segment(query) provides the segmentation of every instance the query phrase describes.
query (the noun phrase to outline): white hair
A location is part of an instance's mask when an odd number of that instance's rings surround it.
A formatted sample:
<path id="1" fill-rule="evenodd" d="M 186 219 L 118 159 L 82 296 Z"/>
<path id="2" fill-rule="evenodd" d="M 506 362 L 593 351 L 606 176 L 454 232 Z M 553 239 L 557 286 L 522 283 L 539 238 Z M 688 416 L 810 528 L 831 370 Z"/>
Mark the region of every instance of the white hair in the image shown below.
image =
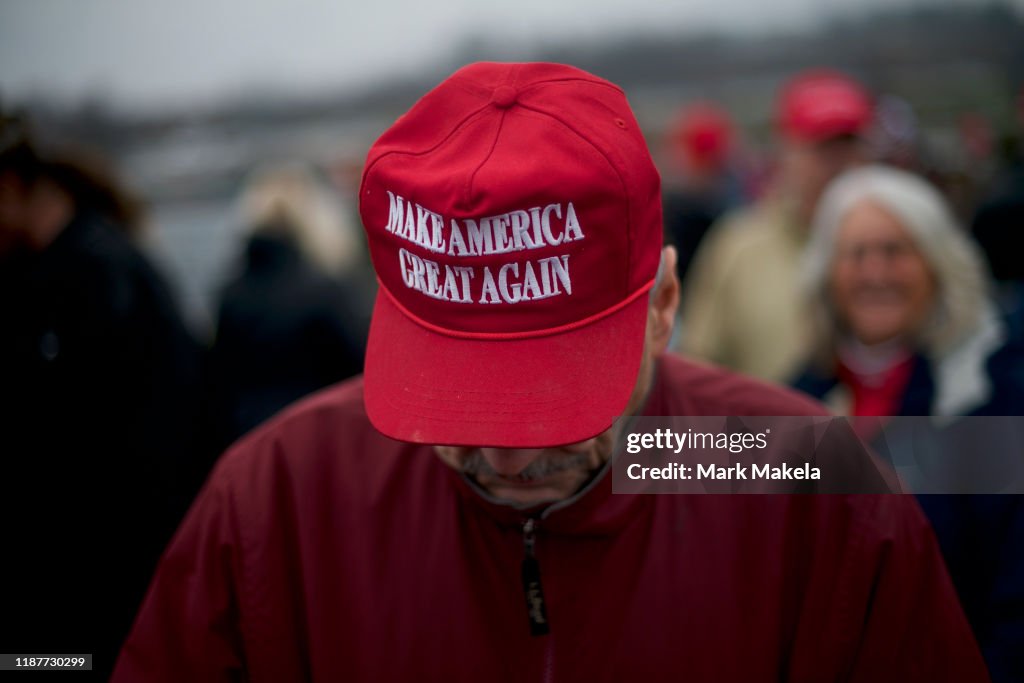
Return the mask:
<path id="1" fill-rule="evenodd" d="M 250 174 L 238 203 L 238 212 L 242 228 L 248 232 L 258 233 L 269 230 L 284 230 L 293 238 L 306 259 L 325 273 L 337 275 L 351 267 L 359 257 L 360 244 L 355 230 L 347 218 L 345 208 L 340 198 L 324 185 L 308 167 L 295 163 L 262 167 Z"/>
<path id="2" fill-rule="evenodd" d="M 912 238 L 934 276 L 937 285 L 936 298 L 932 310 L 915 341 L 919 349 L 931 358 L 940 359 L 962 344 L 995 314 L 987 293 L 987 278 L 984 262 L 979 251 L 958 225 L 950 208 L 938 190 L 921 178 L 905 171 L 881 165 L 870 165 L 846 172 L 830 184 L 823 195 L 814 217 L 810 242 L 806 251 L 803 271 L 805 292 L 811 308 L 813 350 L 819 359 L 830 357 L 835 348 L 837 330 L 842 329 L 829 289 L 829 274 L 834 261 L 839 228 L 849 211 L 862 202 L 873 202 L 897 218 Z"/>

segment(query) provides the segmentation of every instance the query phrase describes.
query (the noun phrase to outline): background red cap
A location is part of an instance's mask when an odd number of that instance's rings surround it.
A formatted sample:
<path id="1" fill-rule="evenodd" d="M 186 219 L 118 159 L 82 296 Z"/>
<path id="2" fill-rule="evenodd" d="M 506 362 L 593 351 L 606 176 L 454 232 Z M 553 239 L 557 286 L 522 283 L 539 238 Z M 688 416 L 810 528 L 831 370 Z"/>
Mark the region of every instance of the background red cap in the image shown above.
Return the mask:
<path id="1" fill-rule="evenodd" d="M 732 121 L 728 113 L 722 108 L 710 102 L 696 102 L 683 108 L 676 119 L 670 133 L 673 149 L 685 167 L 690 166 L 702 170 L 719 168 L 727 162 L 734 134 Z"/>
<path id="2" fill-rule="evenodd" d="M 784 86 L 779 100 L 777 116 L 779 128 L 783 135 L 799 140 L 816 141 L 846 135 L 861 135 L 871 122 L 873 107 L 868 93 L 855 81 L 837 72 L 822 70 L 816 70 L 800 74 Z"/>
<path id="3" fill-rule="evenodd" d="M 479 63 L 459 70 L 420 100 L 377 141 L 369 152 L 360 192 L 360 211 L 380 286 L 369 336 L 365 375 L 365 404 L 372 423 L 384 434 L 400 440 L 439 444 L 520 447 L 554 446 L 585 440 L 605 430 L 624 409 L 635 383 L 642 354 L 650 288 L 659 264 L 662 236 L 660 180 L 638 126 L 620 88 L 581 70 L 562 65 Z"/>

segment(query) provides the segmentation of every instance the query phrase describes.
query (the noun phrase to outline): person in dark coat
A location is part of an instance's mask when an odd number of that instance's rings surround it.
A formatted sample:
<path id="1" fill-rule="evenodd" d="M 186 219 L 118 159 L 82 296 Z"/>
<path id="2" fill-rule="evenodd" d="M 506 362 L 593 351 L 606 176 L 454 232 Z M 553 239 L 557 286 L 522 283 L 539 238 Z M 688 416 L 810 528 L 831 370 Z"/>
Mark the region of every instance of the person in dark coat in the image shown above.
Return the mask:
<path id="1" fill-rule="evenodd" d="M 678 253 L 677 272 L 681 282 L 685 280 L 691 262 L 705 234 L 723 213 L 740 205 L 745 200 L 739 180 L 731 166 L 734 128 L 728 113 L 717 105 L 709 102 L 692 103 L 684 108 L 671 128 L 669 143 L 679 176 L 666 184 L 663 195 L 666 242 L 676 246 Z"/>
<path id="2" fill-rule="evenodd" d="M 94 655 L 94 672 L 109 672 L 152 568 L 189 500 L 183 485 L 199 405 L 200 350 L 184 325 L 167 285 L 129 238 L 131 215 L 117 209 L 128 205 L 112 194 L 117 189 L 74 161 L 39 152 L 17 121 L 4 121 L 0 162 L 0 408 L 4 424 L 0 445 L 0 530 L 7 546 L 1 566 L 5 589 L 0 638 L 6 652 Z"/>
<path id="3" fill-rule="evenodd" d="M 996 178 L 989 194 L 980 205 L 974 215 L 971 227 L 972 234 L 983 250 L 992 275 L 999 288 L 1000 302 L 1004 308 L 1012 313 L 1024 308 L 1024 259 L 1020 258 L 1024 250 L 1024 149 L 1021 140 L 1009 138 L 1005 141 L 1003 147 L 1004 167 Z"/>
<path id="4" fill-rule="evenodd" d="M 250 182 L 241 202 L 244 219 L 250 233 L 246 241 L 240 270 L 221 291 L 216 338 L 211 354 L 212 400 L 217 446 L 220 450 L 292 402 L 316 390 L 362 372 L 368 311 L 360 303 L 370 298 L 373 289 L 362 285 L 358 276 L 357 245 L 345 230 L 342 213 L 312 174 L 295 166 L 262 171 Z"/>

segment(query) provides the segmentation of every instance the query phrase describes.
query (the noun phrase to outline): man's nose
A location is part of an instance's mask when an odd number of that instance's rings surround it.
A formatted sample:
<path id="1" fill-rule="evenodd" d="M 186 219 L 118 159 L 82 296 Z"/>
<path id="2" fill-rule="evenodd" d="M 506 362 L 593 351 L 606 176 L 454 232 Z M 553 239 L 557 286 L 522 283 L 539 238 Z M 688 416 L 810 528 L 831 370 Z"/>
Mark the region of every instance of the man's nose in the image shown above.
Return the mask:
<path id="1" fill-rule="evenodd" d="M 505 476 L 514 476 L 520 473 L 542 453 L 544 449 L 515 449 L 481 448 L 481 454 L 489 465 L 499 474 Z"/>

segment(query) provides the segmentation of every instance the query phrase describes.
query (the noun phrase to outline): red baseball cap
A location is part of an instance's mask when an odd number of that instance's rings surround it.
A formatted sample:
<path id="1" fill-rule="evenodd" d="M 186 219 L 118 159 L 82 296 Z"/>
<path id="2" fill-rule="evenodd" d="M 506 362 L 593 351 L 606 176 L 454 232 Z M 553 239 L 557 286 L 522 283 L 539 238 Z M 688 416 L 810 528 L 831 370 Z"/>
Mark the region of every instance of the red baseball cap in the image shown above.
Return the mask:
<path id="1" fill-rule="evenodd" d="M 728 112 L 711 102 L 698 102 L 686 106 L 679 114 L 672 128 L 671 137 L 678 154 L 687 162 L 701 169 L 706 169 L 718 167 L 725 163 L 729 154 L 733 136 L 733 125 Z"/>
<path id="2" fill-rule="evenodd" d="M 840 73 L 826 70 L 814 70 L 798 75 L 784 87 L 779 101 L 777 115 L 779 128 L 785 136 L 799 140 L 818 141 L 845 135 L 859 135 L 865 131 L 872 118 L 873 107 L 868 93 L 856 82 Z"/>
<path id="3" fill-rule="evenodd" d="M 426 95 L 381 136 L 369 152 L 360 191 L 360 211 L 379 285 L 367 348 L 364 397 L 368 417 L 381 434 L 417 443 L 511 447 L 543 447 L 579 442 L 601 433 L 624 411 L 636 381 L 643 351 L 649 292 L 659 266 L 662 237 L 660 179 L 621 88 L 581 70 L 564 65 L 479 63 L 462 68 Z"/>

